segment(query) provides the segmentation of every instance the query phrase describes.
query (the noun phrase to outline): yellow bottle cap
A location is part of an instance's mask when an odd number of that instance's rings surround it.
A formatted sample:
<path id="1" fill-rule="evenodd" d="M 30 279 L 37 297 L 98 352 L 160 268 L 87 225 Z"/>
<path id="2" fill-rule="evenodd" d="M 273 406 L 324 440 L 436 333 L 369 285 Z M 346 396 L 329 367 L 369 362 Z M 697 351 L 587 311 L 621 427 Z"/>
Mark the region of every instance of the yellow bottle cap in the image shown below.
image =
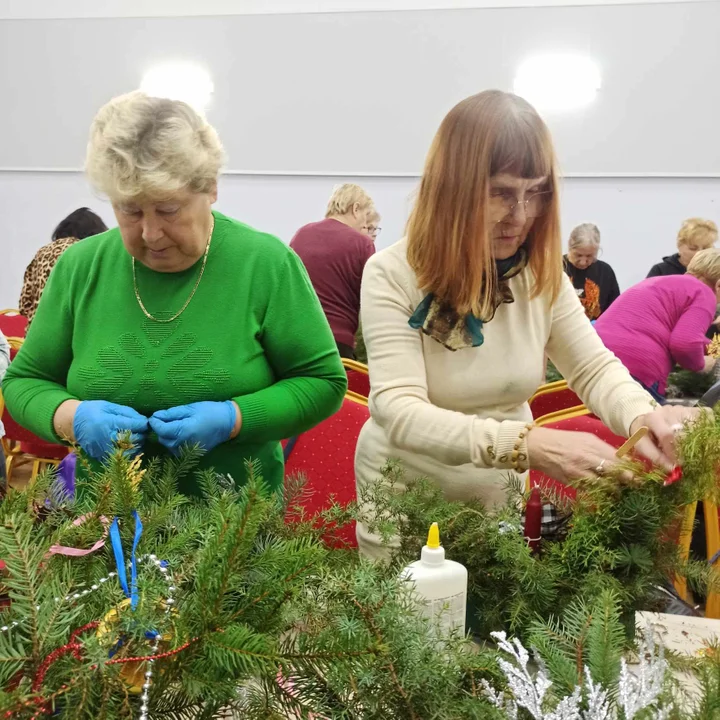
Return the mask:
<path id="1" fill-rule="evenodd" d="M 433 522 L 429 529 L 427 543 L 427 547 L 435 549 L 440 547 L 440 542 L 439 527 L 437 522 Z"/>

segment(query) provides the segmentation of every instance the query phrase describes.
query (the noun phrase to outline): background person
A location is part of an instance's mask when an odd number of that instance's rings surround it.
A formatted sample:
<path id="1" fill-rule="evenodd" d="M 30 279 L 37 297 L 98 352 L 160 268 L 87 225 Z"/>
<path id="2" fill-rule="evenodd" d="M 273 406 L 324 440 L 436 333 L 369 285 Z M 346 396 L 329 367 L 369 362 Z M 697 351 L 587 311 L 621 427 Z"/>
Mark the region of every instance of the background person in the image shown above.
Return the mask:
<path id="1" fill-rule="evenodd" d="M 354 359 L 355 336 L 358 328 L 360 304 L 360 285 L 365 264 L 375 251 L 373 240 L 367 235 L 368 221 L 375 213 L 372 200 L 360 186 L 353 184 L 344 184 L 335 189 L 329 201 L 324 220 L 306 225 L 297 231 L 289 245 L 303 261 L 331 328 L 340 356 L 346 358 Z"/>
<path id="2" fill-rule="evenodd" d="M 20 313 L 32 321 L 39 301 L 52 269 L 59 258 L 66 249 L 80 240 L 104 232 L 108 229 L 102 219 L 87 207 L 83 207 L 74 211 L 58 224 L 52 235 L 52 241 L 39 249 L 25 271 L 19 304 Z"/>
<path id="3" fill-rule="evenodd" d="M 382 229 L 380 223 L 382 219 L 380 214 L 374 208 L 368 215 L 367 224 L 363 231 L 372 239 L 373 243 L 375 243 Z"/>
<path id="4" fill-rule="evenodd" d="M 652 267 L 647 277 L 651 277 L 684 274 L 691 260 L 697 252 L 714 246 L 717 241 L 718 235 L 717 225 L 713 221 L 699 218 L 691 218 L 684 221 L 677 236 L 677 244 L 678 252 L 672 255 L 663 258 L 662 262 L 658 263 Z"/>
<path id="5" fill-rule="evenodd" d="M 704 354 L 709 341 L 705 334 L 714 316 L 717 303 L 720 299 L 720 250 L 712 248 L 697 253 L 690 262 L 685 275 L 661 276 L 647 279 L 627 290 L 597 322 L 595 328 L 606 347 L 620 359 L 634 377 L 660 401 L 664 401 L 668 377 L 675 364 L 694 372 L 710 372 L 716 361 Z"/>
<path id="6" fill-rule="evenodd" d="M 489 506 L 506 500 L 506 472 L 522 473 L 533 467 L 560 481 L 601 474 L 616 462 L 614 449 L 594 435 L 532 427 L 528 400 L 542 383 L 546 353 L 586 404 L 616 433 L 625 437 L 646 424 L 651 432 L 636 448 L 668 469 L 675 462 L 673 425 L 695 412 L 685 408 L 660 407 L 601 342 L 586 317 L 571 284 L 562 271 L 558 181 L 550 132 L 534 109 L 522 98 L 499 91 L 487 91 L 460 102 L 444 119 L 430 149 L 405 238 L 369 259 L 362 285 L 362 322 L 372 380 L 370 419 L 361 430 L 356 453 L 357 490 L 375 482 L 389 457 L 399 460 L 410 478 L 430 477 L 451 501 L 478 497 Z M 360 522 L 356 530 L 361 551 L 368 556 L 385 556 L 381 539 Z"/>
<path id="7" fill-rule="evenodd" d="M 598 258 L 600 247 L 600 232 L 596 225 L 588 223 L 577 226 L 571 233 L 568 244 L 568 253 L 563 259 L 565 272 L 569 276 L 587 316 L 591 320 L 596 320 L 620 294 L 619 288 L 615 274 L 611 266 Z"/>
<path id="8" fill-rule="evenodd" d="M 110 198 L 119 227 L 69 247 L 55 267 L 23 346 L 8 371 L 2 388 L 8 408 L 17 421 L 47 441 L 75 440 L 88 455 L 99 461 L 109 452 L 119 432 L 130 432 L 134 444 L 149 458 L 177 453 L 182 446 L 199 444 L 206 452 L 199 465 L 230 476 L 239 485 L 247 479 L 246 461 L 258 460 L 269 487 L 282 488 L 284 469 L 280 440 L 301 433 L 340 408 L 347 381 L 326 320 L 300 260 L 283 242 L 212 210 L 224 152 L 214 129 L 186 103 L 149 97 L 137 91 L 112 100 L 100 110 L 92 125 L 86 165 L 90 182 Z M 195 477 L 185 477 L 181 490 L 198 493 Z"/>

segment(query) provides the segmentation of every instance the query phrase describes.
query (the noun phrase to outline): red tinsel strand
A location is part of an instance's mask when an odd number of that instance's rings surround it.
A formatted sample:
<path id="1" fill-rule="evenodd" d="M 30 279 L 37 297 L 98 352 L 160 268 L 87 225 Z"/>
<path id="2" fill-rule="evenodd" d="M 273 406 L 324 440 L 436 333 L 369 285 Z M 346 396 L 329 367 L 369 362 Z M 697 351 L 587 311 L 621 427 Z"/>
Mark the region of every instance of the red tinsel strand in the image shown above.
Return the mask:
<path id="1" fill-rule="evenodd" d="M 173 650 L 153 655 L 140 656 L 124 658 L 109 660 L 105 662 L 106 665 L 119 664 L 134 662 L 141 662 L 151 660 L 156 660 L 166 658 L 182 652 L 199 639 L 196 637 L 177 648 Z"/>
<path id="2" fill-rule="evenodd" d="M 33 692 L 37 692 L 41 687 L 45 676 L 51 665 L 64 655 L 71 653 L 78 661 L 82 660 L 82 646 L 77 639 L 80 634 L 98 627 L 99 622 L 91 622 L 73 631 L 70 636 L 70 641 L 65 645 L 58 648 L 50 653 L 43 661 L 40 665 L 33 681 L 31 688 Z"/>
<path id="3" fill-rule="evenodd" d="M 66 645 L 56 649 L 44 660 L 33 683 L 32 691 L 37 692 L 36 684 L 41 670 L 40 684 L 51 664 L 63 654 L 77 650 L 79 655 L 82 646 L 76 641 L 77 636 L 87 630 L 96 628 L 100 622 L 92 622 L 78 629 L 71 634 L 72 641 Z M 115 659 L 106 661 L 104 665 L 120 664 L 161 659 L 173 656 L 185 650 L 201 638 L 195 637 L 176 649 L 159 654 Z M 30 707 L 34 705 L 41 705 L 47 702 L 43 697 L 21 703 L 23 707 Z M 13 717 L 13 711 L 7 711 L 3 717 L 8 719 Z M 41 707 L 38 712 L 48 714 L 49 710 Z M 51 662 L 47 661 L 56 653 L 60 653 Z M 59 689 L 64 690 L 68 685 L 64 685 Z M 97 665 L 93 665 L 91 669 L 97 669 Z M 42 668 L 47 662 L 47 667 Z"/>
<path id="4" fill-rule="evenodd" d="M 70 636 L 70 641 L 76 640 L 79 635 L 90 630 L 94 630 L 98 628 L 100 624 L 99 621 L 93 621 L 73 631 Z"/>

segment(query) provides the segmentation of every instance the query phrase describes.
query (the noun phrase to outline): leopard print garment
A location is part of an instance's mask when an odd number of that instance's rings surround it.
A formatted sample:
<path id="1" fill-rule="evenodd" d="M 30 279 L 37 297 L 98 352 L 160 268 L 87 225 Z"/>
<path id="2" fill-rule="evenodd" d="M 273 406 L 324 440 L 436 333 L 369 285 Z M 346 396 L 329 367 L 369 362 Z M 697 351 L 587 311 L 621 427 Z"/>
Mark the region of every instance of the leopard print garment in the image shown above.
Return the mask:
<path id="1" fill-rule="evenodd" d="M 73 237 L 59 239 L 44 246 L 39 250 L 25 271 L 24 280 L 20 298 L 19 307 L 20 313 L 32 321 L 42 293 L 51 271 L 57 261 L 64 251 L 79 240 Z"/>

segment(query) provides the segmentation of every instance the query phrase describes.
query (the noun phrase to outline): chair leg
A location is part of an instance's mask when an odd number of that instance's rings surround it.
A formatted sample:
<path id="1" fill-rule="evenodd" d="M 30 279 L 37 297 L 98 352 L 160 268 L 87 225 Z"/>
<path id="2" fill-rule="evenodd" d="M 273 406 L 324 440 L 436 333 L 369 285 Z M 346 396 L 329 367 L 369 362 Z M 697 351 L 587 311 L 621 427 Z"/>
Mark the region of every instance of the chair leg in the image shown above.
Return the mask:
<path id="1" fill-rule="evenodd" d="M 38 459 L 33 459 L 31 475 L 29 480 L 28 487 L 32 487 L 34 485 L 39 474 L 42 466 L 42 461 Z"/>
<path id="2" fill-rule="evenodd" d="M 704 513 L 706 533 L 706 538 L 707 558 L 709 562 L 720 550 L 720 526 L 717 506 L 707 500 L 704 500 Z M 708 593 L 706 604 L 706 610 L 705 615 L 709 618 L 720 618 L 720 593 L 712 591 Z M 713 567 L 717 569 L 720 565 L 720 561 L 716 561 Z"/>
<path id="3" fill-rule="evenodd" d="M 6 458 L 6 475 L 8 487 L 10 487 L 12 479 L 13 472 L 15 468 L 15 462 L 17 458 L 17 454 L 9 454 Z"/>
<path id="4" fill-rule="evenodd" d="M 688 561 L 697 505 L 694 501 L 686 507 L 685 513 L 683 518 L 679 536 L 678 543 L 680 550 L 680 558 L 684 561 Z M 675 588 L 681 598 L 686 602 L 691 602 L 688 596 L 687 580 L 676 575 L 674 582 Z"/>

